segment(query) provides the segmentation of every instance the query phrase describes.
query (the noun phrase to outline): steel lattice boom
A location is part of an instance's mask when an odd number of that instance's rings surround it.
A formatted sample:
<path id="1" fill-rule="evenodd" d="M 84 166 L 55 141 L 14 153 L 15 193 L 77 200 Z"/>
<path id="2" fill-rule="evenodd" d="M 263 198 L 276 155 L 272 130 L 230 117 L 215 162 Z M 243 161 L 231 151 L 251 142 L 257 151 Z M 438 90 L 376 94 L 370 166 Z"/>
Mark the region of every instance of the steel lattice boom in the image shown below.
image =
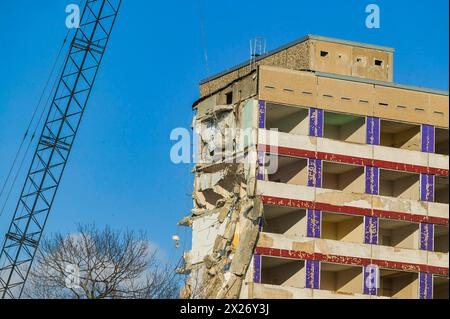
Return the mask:
<path id="1" fill-rule="evenodd" d="M 121 0 L 87 0 L 82 12 L 80 25 L 71 41 L 69 51 L 42 132 L 11 223 L 4 242 L 0 257 L 0 298 L 20 298 L 48 218 L 59 185 L 65 168 L 99 68 L 112 30 L 121 4 Z"/>

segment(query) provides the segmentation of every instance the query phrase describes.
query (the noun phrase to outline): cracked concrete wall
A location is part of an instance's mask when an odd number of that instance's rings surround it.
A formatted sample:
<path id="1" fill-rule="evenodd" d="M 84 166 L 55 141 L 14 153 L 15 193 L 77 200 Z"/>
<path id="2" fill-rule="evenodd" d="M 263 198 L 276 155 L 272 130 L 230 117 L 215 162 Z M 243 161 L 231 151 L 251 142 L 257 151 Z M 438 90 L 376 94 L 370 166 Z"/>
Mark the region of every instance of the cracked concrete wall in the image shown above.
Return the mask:
<path id="1" fill-rule="evenodd" d="M 194 171 L 195 177 L 193 197 L 194 205 L 190 215 L 181 221 L 180 225 L 192 227 L 193 233 L 192 250 L 184 255 L 185 267 L 182 272 L 190 275 L 180 295 L 184 298 L 238 298 L 241 292 L 241 287 L 249 269 L 259 232 L 259 222 L 262 212 L 262 205 L 255 196 L 256 162 L 250 158 L 256 154 L 256 122 L 255 118 L 257 101 L 249 100 L 233 105 L 217 106 L 206 111 L 195 119 L 203 144 L 200 151 L 203 155 L 205 150 L 213 150 L 215 154 L 222 154 L 227 144 L 213 139 L 216 133 L 209 130 L 213 127 L 231 128 L 228 138 L 234 147 L 230 155 L 234 155 L 233 162 L 228 158 L 217 158 L 212 162 L 203 162 L 195 166 Z M 252 133 L 246 136 L 237 128 L 248 128 Z M 237 145 L 243 145 L 241 150 Z"/>

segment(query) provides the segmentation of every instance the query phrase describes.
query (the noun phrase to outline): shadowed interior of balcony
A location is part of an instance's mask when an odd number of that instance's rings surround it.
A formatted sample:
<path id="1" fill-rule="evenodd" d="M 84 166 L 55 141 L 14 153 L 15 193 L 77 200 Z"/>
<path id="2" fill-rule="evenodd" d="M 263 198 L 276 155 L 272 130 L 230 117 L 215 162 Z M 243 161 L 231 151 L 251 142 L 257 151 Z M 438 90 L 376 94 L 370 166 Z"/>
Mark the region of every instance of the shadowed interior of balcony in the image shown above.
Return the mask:
<path id="1" fill-rule="evenodd" d="M 439 225 L 435 225 L 434 228 L 434 251 L 437 252 L 445 253 L 449 253 L 449 227 L 447 226 Z"/>
<path id="2" fill-rule="evenodd" d="M 325 111 L 324 114 L 324 137 L 330 139 L 348 142 L 359 143 L 364 144 L 366 141 L 366 122 L 365 117 L 357 116 L 348 114 L 329 112 Z"/>
<path id="3" fill-rule="evenodd" d="M 286 235 L 287 236 L 306 237 L 306 210 L 293 207 L 289 207 L 270 205 L 264 205 L 263 226 L 263 232 Z"/>
<path id="4" fill-rule="evenodd" d="M 380 169 L 379 178 L 380 188 L 378 193 L 382 196 L 386 196 L 414 200 L 420 200 L 420 175 L 415 173 L 403 172 L 391 170 Z"/>
<path id="5" fill-rule="evenodd" d="M 380 145 L 384 146 L 397 148 L 416 151 L 421 151 L 421 127 L 420 125 L 397 122 L 384 120 L 380 120 Z"/>
<path id="6" fill-rule="evenodd" d="M 419 249 L 419 224 L 410 222 L 393 220 L 385 219 L 380 219 L 379 224 L 379 241 L 380 245 L 394 247 L 398 248 L 413 249 Z"/>
<path id="7" fill-rule="evenodd" d="M 418 274 L 393 270 L 381 269 L 379 276 L 379 284 L 378 295 L 381 296 L 400 299 L 417 299 L 418 295 Z"/>
<path id="8" fill-rule="evenodd" d="M 435 179 L 435 202 L 439 203 L 448 204 L 449 204 L 449 178 L 447 177 L 436 176 Z"/>
<path id="9" fill-rule="evenodd" d="M 321 263 L 320 280 L 320 290 L 326 290 L 346 294 L 361 294 L 363 287 L 363 276 L 362 267 L 328 263 Z"/>
<path id="10" fill-rule="evenodd" d="M 276 285 L 289 287 L 300 288 L 305 288 L 306 275 L 305 270 L 305 262 L 302 260 L 298 260 L 283 258 L 269 257 L 263 256 L 261 259 L 261 283 L 264 284 Z"/>
<path id="11" fill-rule="evenodd" d="M 438 154 L 445 155 L 449 155 L 449 129 L 437 128 L 435 130 L 435 152 Z"/>
<path id="12" fill-rule="evenodd" d="M 267 103 L 266 112 L 266 127 L 268 130 L 272 129 L 276 129 L 281 132 L 286 133 L 301 135 L 307 136 L 309 132 L 309 117 L 308 115 L 309 111 L 307 108 L 303 108 L 271 103 Z"/>
<path id="13" fill-rule="evenodd" d="M 364 171 L 364 167 L 355 165 L 344 164 L 332 162 L 323 162 L 323 188 L 327 189 L 338 190 L 348 192 L 360 193 L 364 193 L 365 189 Z"/>
<path id="14" fill-rule="evenodd" d="M 363 217 L 350 215 L 340 214 L 329 212 L 322 212 L 322 223 L 321 238 L 325 239 L 336 240 L 345 242 L 360 243 L 364 243 L 364 228 Z"/>
<path id="15" fill-rule="evenodd" d="M 437 275 L 433 276 L 433 299 L 449 299 L 449 278 L 446 277 L 436 276 Z"/>
<path id="16" fill-rule="evenodd" d="M 303 158 L 297 158 L 285 156 L 278 156 L 278 167 L 275 173 L 268 175 L 268 180 L 272 182 L 285 183 L 295 185 L 301 185 L 306 186 L 308 179 L 308 171 L 307 160 Z"/>

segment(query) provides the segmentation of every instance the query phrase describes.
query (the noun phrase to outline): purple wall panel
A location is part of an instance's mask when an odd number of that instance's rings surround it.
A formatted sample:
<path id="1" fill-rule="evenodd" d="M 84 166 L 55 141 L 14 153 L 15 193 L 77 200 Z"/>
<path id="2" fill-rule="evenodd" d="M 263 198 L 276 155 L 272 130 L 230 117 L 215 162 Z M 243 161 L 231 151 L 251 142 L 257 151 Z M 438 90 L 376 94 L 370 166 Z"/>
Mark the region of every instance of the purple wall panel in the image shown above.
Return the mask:
<path id="1" fill-rule="evenodd" d="M 421 135 L 421 144 L 422 152 L 434 153 L 435 151 L 435 130 L 434 126 L 424 124 L 423 126 L 422 124 Z"/>
<path id="2" fill-rule="evenodd" d="M 367 295 L 377 295 L 377 289 L 379 286 L 379 269 L 377 266 L 373 265 L 367 265 L 369 266 L 364 266 L 364 289 L 363 293 Z"/>
<path id="3" fill-rule="evenodd" d="M 320 238 L 321 236 L 321 211 L 319 210 L 308 209 L 307 212 L 307 236 L 313 238 Z"/>
<path id="4" fill-rule="evenodd" d="M 379 221 L 378 217 L 374 217 L 366 216 L 364 218 L 365 227 L 364 228 L 365 234 L 364 239 L 365 237 L 365 244 L 378 244 L 378 235 Z"/>
<path id="5" fill-rule="evenodd" d="M 259 102 L 259 128 L 264 129 L 266 128 L 266 102 L 261 100 Z"/>
<path id="6" fill-rule="evenodd" d="M 255 254 L 254 257 L 254 274 L 253 279 L 254 283 L 261 283 L 261 255 Z"/>
<path id="7" fill-rule="evenodd" d="M 316 289 L 320 289 L 319 285 L 320 275 L 320 262 L 318 261 L 310 260 L 306 260 L 306 288 Z"/>
<path id="8" fill-rule="evenodd" d="M 420 226 L 420 249 L 422 250 L 433 251 L 434 247 L 434 226 L 433 224 L 421 223 Z"/>
<path id="9" fill-rule="evenodd" d="M 367 116 L 366 121 L 366 143 L 372 145 L 379 145 L 380 143 L 380 119 L 376 117 Z"/>
<path id="10" fill-rule="evenodd" d="M 309 112 L 310 119 L 310 123 L 309 132 L 310 136 L 323 137 L 323 110 L 314 108 L 310 108 L 310 114 Z"/>
<path id="11" fill-rule="evenodd" d="M 419 298 L 422 299 L 432 299 L 433 297 L 433 275 L 430 273 L 419 273 Z"/>
<path id="12" fill-rule="evenodd" d="M 420 193 L 421 201 L 433 202 L 434 200 L 434 181 L 435 179 L 433 175 L 423 174 L 421 174 L 420 179 L 421 179 L 420 186 Z"/>
<path id="13" fill-rule="evenodd" d="M 379 193 L 379 168 L 377 167 L 366 166 L 365 171 L 365 191 L 367 194 L 378 195 Z"/>
<path id="14" fill-rule="evenodd" d="M 308 159 L 308 186 L 313 187 L 322 187 L 322 161 L 320 160 L 312 159 Z"/>

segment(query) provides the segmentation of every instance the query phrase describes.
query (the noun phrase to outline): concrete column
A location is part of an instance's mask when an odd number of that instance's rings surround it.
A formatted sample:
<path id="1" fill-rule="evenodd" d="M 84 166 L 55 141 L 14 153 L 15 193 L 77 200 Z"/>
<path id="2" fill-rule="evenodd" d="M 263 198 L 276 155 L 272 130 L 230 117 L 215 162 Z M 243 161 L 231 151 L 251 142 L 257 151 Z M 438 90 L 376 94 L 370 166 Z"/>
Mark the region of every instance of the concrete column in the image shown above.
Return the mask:
<path id="1" fill-rule="evenodd" d="M 260 100 L 258 104 L 259 108 L 258 106 L 258 127 L 261 129 L 265 129 L 266 127 L 266 102 L 262 100 Z"/>
<path id="2" fill-rule="evenodd" d="M 310 136 L 323 137 L 323 110 L 315 108 L 310 108 L 309 115 L 309 134 Z"/>
<path id="3" fill-rule="evenodd" d="M 364 266 L 363 270 L 364 274 L 364 289 L 363 293 L 367 295 L 377 296 L 377 290 L 379 286 L 379 269 L 377 266 L 373 265 L 367 265 L 369 266 Z"/>
<path id="4" fill-rule="evenodd" d="M 378 243 L 379 222 L 379 217 L 365 216 L 364 219 L 365 227 L 364 225 L 364 230 L 365 234 L 364 239 L 365 244 L 372 244 L 377 245 Z"/>
<path id="5" fill-rule="evenodd" d="M 427 125 L 423 124 L 421 128 L 421 148 L 422 152 L 433 153 L 435 152 L 435 127 L 431 125 Z"/>
<path id="6" fill-rule="evenodd" d="M 306 260 L 306 288 L 315 289 L 320 289 L 320 263 L 319 261 L 311 260 Z"/>
<path id="7" fill-rule="evenodd" d="M 310 159 L 308 159 L 308 186 L 313 187 L 322 187 L 322 160 Z"/>
<path id="8" fill-rule="evenodd" d="M 254 257 L 254 270 L 253 279 L 254 283 L 261 283 L 261 255 L 255 254 Z"/>
<path id="9" fill-rule="evenodd" d="M 430 273 L 419 273 L 419 299 L 432 299 L 433 297 L 433 275 Z"/>
<path id="10" fill-rule="evenodd" d="M 420 197 L 421 201 L 432 202 L 434 201 L 434 188 L 435 180 L 434 175 L 425 174 L 421 174 L 420 179 Z"/>
<path id="11" fill-rule="evenodd" d="M 370 145 L 380 145 L 380 119 L 376 117 L 367 116 L 366 119 L 366 143 Z"/>
<path id="12" fill-rule="evenodd" d="M 319 210 L 308 209 L 307 212 L 307 237 L 314 238 L 320 238 L 321 236 L 321 211 Z"/>
<path id="13" fill-rule="evenodd" d="M 422 223 L 420 225 L 420 249 L 422 250 L 433 251 L 434 249 L 434 224 Z"/>
<path id="14" fill-rule="evenodd" d="M 365 169 L 365 191 L 367 194 L 378 195 L 379 195 L 379 168 L 377 167 L 366 166 Z"/>

